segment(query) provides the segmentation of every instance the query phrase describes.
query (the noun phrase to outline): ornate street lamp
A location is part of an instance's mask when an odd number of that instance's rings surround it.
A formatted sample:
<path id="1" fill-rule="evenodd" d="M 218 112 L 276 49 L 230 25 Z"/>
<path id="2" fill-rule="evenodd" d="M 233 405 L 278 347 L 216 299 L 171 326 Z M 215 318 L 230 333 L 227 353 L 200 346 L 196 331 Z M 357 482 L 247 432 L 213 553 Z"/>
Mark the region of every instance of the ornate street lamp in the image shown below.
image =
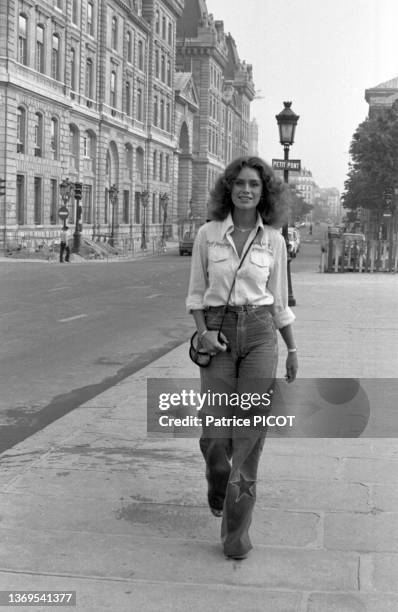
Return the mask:
<path id="1" fill-rule="evenodd" d="M 143 220 L 142 224 L 141 245 L 141 249 L 145 251 L 146 249 L 147 251 L 146 236 L 146 211 L 149 201 L 149 192 L 148 190 L 144 190 L 141 194 L 141 204 L 143 208 Z"/>
<path id="2" fill-rule="evenodd" d="M 292 102 L 285 101 L 284 103 L 284 108 L 276 117 L 279 130 L 280 143 L 284 146 L 284 159 L 287 163 L 289 159 L 289 148 L 294 142 L 295 131 L 299 116 L 294 113 L 291 109 Z M 282 234 L 285 240 L 287 251 L 287 265 L 288 287 L 288 302 L 289 306 L 295 306 L 296 302 L 293 293 L 291 278 L 290 267 L 291 257 L 288 236 L 288 220 L 282 230 Z M 289 183 L 289 171 L 285 163 L 284 172 L 284 182 Z"/>
<path id="3" fill-rule="evenodd" d="M 60 183 L 59 187 L 60 191 L 60 195 L 63 203 L 63 207 L 60 211 L 60 216 L 63 220 L 63 228 L 66 229 L 66 220 L 69 215 L 68 204 L 70 199 L 74 193 L 74 184 L 67 178 Z"/>
<path id="4" fill-rule="evenodd" d="M 117 204 L 118 200 L 118 195 L 119 191 L 117 186 L 114 183 L 109 189 L 109 196 L 112 206 L 112 217 L 111 232 L 110 243 L 113 248 L 114 245 L 114 239 L 115 217 L 115 208 Z"/>
<path id="5" fill-rule="evenodd" d="M 159 198 L 160 203 L 163 213 L 162 232 L 161 245 L 163 249 L 165 246 L 165 226 L 167 218 L 167 211 L 169 200 L 169 194 L 165 192 L 166 193 L 160 193 Z"/>

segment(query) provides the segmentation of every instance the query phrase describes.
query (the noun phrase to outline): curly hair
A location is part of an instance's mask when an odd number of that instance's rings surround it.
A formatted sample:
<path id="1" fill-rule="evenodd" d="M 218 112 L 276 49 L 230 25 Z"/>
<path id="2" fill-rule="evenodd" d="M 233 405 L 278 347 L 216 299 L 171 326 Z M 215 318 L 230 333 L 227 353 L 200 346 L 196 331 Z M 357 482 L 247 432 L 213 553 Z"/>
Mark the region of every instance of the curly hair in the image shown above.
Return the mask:
<path id="1" fill-rule="evenodd" d="M 244 156 L 236 159 L 230 163 L 216 181 L 215 185 L 210 194 L 210 199 L 208 205 L 209 220 L 224 220 L 232 210 L 233 206 L 231 195 L 233 184 L 242 169 L 246 167 L 256 170 L 262 182 L 262 194 L 257 209 L 261 216 L 264 223 L 278 228 L 287 222 L 288 208 L 289 192 L 285 185 L 280 179 L 276 177 L 271 167 L 259 157 L 249 156 Z"/>

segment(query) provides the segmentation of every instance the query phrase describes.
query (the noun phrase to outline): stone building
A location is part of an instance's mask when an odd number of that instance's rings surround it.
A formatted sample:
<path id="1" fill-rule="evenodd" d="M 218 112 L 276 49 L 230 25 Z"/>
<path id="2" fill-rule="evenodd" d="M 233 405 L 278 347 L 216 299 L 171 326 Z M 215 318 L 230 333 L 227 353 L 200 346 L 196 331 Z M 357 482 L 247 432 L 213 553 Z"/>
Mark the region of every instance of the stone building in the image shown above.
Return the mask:
<path id="1" fill-rule="evenodd" d="M 368 89 L 365 90 L 365 99 L 369 106 L 369 117 L 372 118 L 382 109 L 390 108 L 398 99 L 398 77 L 395 78 Z"/>
<path id="2" fill-rule="evenodd" d="M 177 218 L 179 143 L 181 139 L 181 113 L 175 113 L 174 81 L 177 20 L 183 11 L 183 0 L 30 0 L 3 0 L 0 5 L 0 178 L 6 178 L 6 198 L 0 198 L 0 247 L 22 235 L 49 238 L 57 236 L 59 229 L 60 183 L 66 178 L 83 184 L 82 219 L 83 235 L 107 237 L 114 231 L 116 239 L 139 240 L 143 227 L 148 236 L 160 235 L 165 220 L 163 204 L 168 201 L 167 221 Z M 76 203 L 70 199 L 68 225 L 76 221 Z M 110 188 L 114 184 L 118 190 L 117 201 L 110 200 Z M 192 132 L 192 119 L 183 125 Z"/>
<path id="3" fill-rule="evenodd" d="M 239 59 L 235 42 L 232 36 L 224 32 L 223 22 L 214 20 L 213 16 L 208 13 L 205 0 L 185 0 L 184 9 L 177 23 L 177 52 L 176 65 L 177 71 L 192 75 L 198 98 L 198 111 L 193 114 L 193 128 L 192 141 L 187 142 L 186 150 L 191 153 L 185 160 L 185 169 L 188 182 L 192 184 L 192 195 L 189 202 L 180 204 L 189 208 L 190 215 L 200 224 L 206 219 L 208 195 L 217 177 L 231 160 L 238 156 L 248 154 L 249 146 L 250 104 L 255 95 L 252 71 L 252 67 Z M 184 217 L 188 210 L 179 209 L 179 213 Z M 177 139 L 181 142 L 181 136 L 177 131 Z"/>

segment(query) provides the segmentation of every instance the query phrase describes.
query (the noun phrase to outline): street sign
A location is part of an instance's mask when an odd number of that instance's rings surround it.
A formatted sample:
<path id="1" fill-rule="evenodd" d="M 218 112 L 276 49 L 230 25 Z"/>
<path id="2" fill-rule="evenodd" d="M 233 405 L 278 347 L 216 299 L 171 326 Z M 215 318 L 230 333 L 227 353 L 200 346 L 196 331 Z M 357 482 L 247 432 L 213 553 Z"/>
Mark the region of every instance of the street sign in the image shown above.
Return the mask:
<path id="1" fill-rule="evenodd" d="M 69 215 L 69 211 L 67 207 L 65 206 L 61 206 L 58 211 L 58 214 L 59 218 L 64 219 L 66 219 Z"/>
<path id="2" fill-rule="evenodd" d="M 301 160 L 294 160 L 272 159 L 272 168 L 280 170 L 301 171 Z"/>

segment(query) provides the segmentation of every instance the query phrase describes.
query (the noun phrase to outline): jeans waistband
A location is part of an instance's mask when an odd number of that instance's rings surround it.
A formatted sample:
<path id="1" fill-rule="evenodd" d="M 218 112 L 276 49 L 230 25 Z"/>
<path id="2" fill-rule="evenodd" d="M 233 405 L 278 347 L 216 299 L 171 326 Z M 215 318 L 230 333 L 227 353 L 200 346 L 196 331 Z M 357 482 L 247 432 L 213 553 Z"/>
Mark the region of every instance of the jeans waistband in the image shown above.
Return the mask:
<path id="1" fill-rule="evenodd" d="M 251 312 L 254 310 L 259 311 L 263 310 L 267 310 L 272 313 L 273 309 L 273 305 L 255 305 L 247 304 L 245 305 L 228 305 L 226 308 L 226 312 L 231 312 L 240 313 L 244 312 L 246 313 Z M 224 310 L 225 306 L 208 306 L 205 310 L 216 312 Z"/>

